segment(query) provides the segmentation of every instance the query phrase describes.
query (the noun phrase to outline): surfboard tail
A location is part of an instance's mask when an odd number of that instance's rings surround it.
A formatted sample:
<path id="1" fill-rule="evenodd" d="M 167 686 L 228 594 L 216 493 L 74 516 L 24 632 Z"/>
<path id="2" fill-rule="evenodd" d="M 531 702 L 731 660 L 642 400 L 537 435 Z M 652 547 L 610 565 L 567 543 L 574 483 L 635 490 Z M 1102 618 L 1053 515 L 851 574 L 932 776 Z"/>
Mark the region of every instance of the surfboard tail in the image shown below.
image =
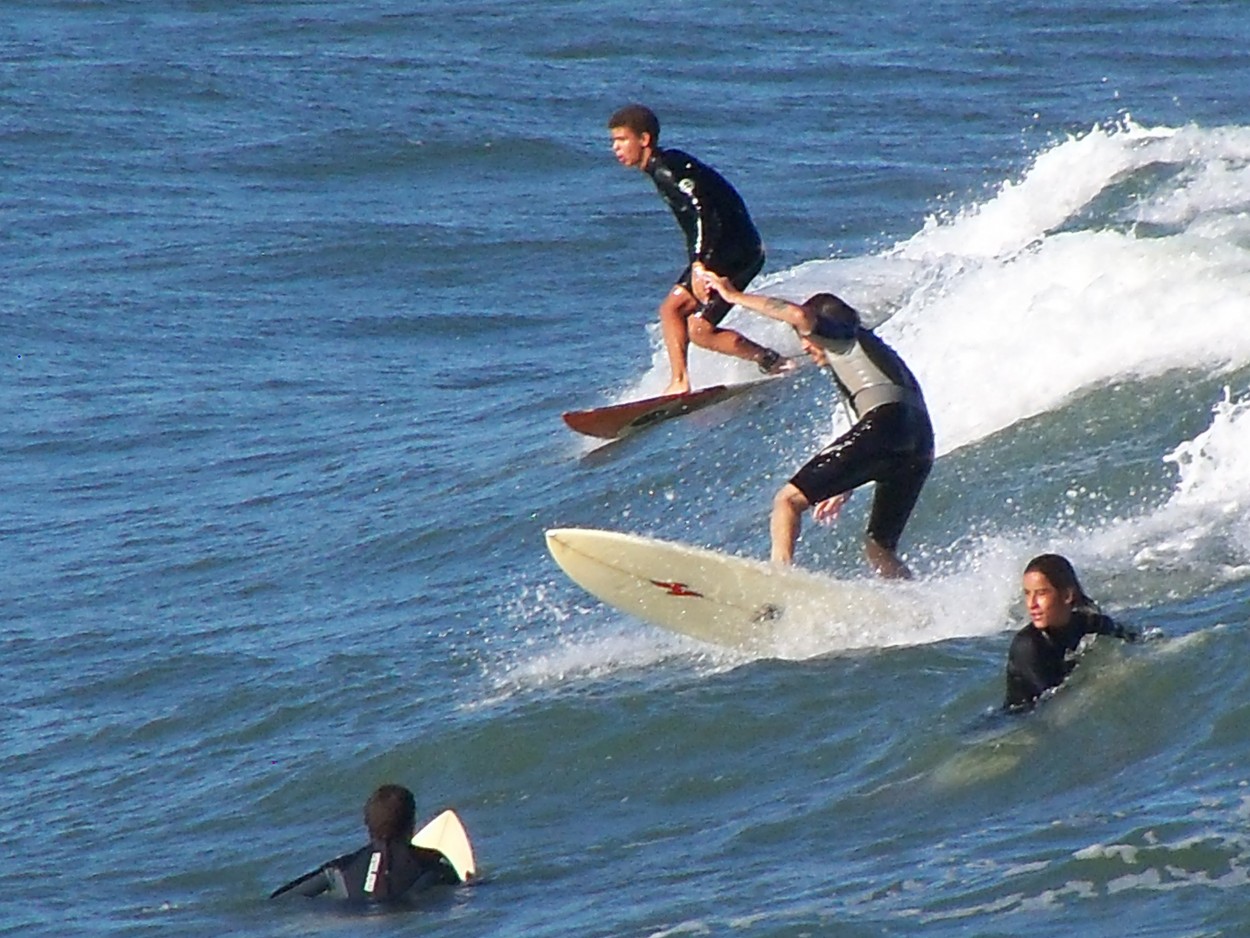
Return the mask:
<path id="1" fill-rule="evenodd" d="M 464 826 L 455 811 L 447 809 L 435 817 L 414 834 L 412 841 L 414 846 L 435 850 L 442 854 L 451 864 L 462 882 L 466 882 L 477 874 L 476 862 L 471 844 Z"/>

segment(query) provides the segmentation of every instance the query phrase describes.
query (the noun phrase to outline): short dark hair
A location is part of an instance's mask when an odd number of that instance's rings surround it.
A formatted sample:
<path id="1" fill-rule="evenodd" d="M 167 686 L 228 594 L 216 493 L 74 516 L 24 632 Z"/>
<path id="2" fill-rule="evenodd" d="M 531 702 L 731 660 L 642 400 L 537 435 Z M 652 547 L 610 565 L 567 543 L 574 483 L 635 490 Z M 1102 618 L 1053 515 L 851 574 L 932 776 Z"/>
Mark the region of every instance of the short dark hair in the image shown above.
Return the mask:
<path id="1" fill-rule="evenodd" d="M 608 122 L 608 130 L 624 127 L 639 135 L 646 133 L 650 135 L 652 144 L 657 143 L 660 135 L 660 126 L 658 118 L 652 110 L 642 104 L 632 103 L 620 108 L 613 113 Z"/>
<path id="2" fill-rule="evenodd" d="M 862 319 L 857 310 L 835 295 L 831 293 L 824 292 L 813 295 L 802 303 L 802 307 L 818 317 L 823 318 L 834 324 L 852 328 L 862 325 Z"/>
<path id="3" fill-rule="evenodd" d="M 1096 604 L 1085 592 L 1070 561 L 1061 555 L 1055 554 L 1045 554 L 1034 557 L 1026 566 L 1023 574 L 1040 573 L 1059 592 L 1073 591 L 1075 598 L 1074 606 L 1097 608 Z"/>
<path id="4" fill-rule="evenodd" d="M 384 784 L 374 791 L 364 806 L 364 821 L 371 839 L 377 842 L 410 840 L 415 828 L 415 798 L 410 790 L 400 785 Z"/>

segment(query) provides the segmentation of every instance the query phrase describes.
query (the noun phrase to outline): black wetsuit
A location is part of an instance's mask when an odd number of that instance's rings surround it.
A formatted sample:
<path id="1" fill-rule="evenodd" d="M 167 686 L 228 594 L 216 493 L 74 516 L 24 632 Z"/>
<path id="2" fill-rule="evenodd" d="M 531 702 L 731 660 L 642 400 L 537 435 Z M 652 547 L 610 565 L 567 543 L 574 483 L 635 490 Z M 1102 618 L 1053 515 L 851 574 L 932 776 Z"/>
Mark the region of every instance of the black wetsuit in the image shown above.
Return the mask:
<path id="1" fill-rule="evenodd" d="M 675 149 L 656 149 L 645 170 L 672 211 L 685 235 L 691 266 L 696 260 L 709 269 L 727 278 L 739 289 L 744 289 L 763 267 L 765 256 L 760 236 L 739 193 L 715 170 L 682 151 Z M 732 306 L 714 293 L 699 314 L 714 325 L 718 324 Z M 691 268 L 689 264 L 676 282 L 692 293 Z"/>
<path id="2" fill-rule="evenodd" d="M 1111 618 L 1091 609 L 1075 609 L 1067 626 L 1041 629 L 1030 623 L 1017 632 L 1011 643 L 1006 668 L 1006 691 L 1004 710 L 1029 710 L 1046 690 L 1060 685 L 1076 665 L 1071 657 L 1085 635 L 1107 635 L 1131 641 L 1139 637 L 1135 631 L 1115 623 Z"/>
<path id="3" fill-rule="evenodd" d="M 437 850 L 415 847 L 406 842 L 393 843 L 385 850 L 369 845 L 330 861 L 314 872 L 276 891 L 270 898 L 288 894 L 316 896 L 327 892 L 336 898 L 354 900 L 397 900 L 433 885 L 459 883 L 459 878 L 451 864 Z"/>
<path id="4" fill-rule="evenodd" d="M 808 339 L 824 349 L 834 380 L 857 420 L 852 427 L 805 464 L 790 480 L 812 505 L 872 481 L 877 483 L 867 533 L 877 544 L 894 551 L 934 462 L 934 439 L 931 423 L 918 382 L 897 353 L 871 331 L 862 327 L 843 327 L 820 318 Z"/>

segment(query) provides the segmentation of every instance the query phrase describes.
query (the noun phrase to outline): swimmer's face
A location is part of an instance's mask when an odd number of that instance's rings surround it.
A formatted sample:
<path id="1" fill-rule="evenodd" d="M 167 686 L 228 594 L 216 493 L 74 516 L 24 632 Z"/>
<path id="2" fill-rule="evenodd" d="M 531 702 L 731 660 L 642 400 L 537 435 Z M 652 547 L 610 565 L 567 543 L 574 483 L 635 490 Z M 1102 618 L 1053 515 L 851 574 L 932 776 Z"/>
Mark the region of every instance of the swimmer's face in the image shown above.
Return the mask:
<path id="1" fill-rule="evenodd" d="M 1072 590 L 1063 595 L 1055 588 L 1044 574 L 1035 571 L 1025 574 L 1023 578 L 1023 594 L 1026 607 L 1033 625 L 1040 629 L 1065 626 L 1071 617 L 1075 598 Z"/>
<path id="2" fill-rule="evenodd" d="M 627 127 L 610 128 L 612 150 L 618 162 L 627 167 L 642 169 L 649 158 L 651 153 L 652 145 L 651 134 L 644 132 L 640 134 Z"/>

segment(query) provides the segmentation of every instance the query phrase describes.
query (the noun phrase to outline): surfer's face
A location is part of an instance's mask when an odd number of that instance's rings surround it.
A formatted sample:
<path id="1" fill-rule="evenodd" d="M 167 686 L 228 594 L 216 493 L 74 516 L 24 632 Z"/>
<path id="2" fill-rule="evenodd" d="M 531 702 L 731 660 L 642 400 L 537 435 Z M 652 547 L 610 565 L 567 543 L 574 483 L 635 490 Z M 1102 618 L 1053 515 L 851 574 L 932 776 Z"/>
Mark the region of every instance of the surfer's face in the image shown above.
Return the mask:
<path id="1" fill-rule="evenodd" d="M 642 169 L 651 153 L 651 137 L 649 133 L 638 133 L 627 127 L 615 127 L 610 130 L 612 150 L 618 162 L 627 167 Z"/>
<path id="2" fill-rule="evenodd" d="M 1070 591 L 1065 595 L 1055 588 L 1044 574 L 1037 572 L 1029 572 L 1023 576 L 1023 593 L 1026 607 L 1033 625 L 1040 629 L 1065 626 L 1071 617 L 1074 598 Z"/>

